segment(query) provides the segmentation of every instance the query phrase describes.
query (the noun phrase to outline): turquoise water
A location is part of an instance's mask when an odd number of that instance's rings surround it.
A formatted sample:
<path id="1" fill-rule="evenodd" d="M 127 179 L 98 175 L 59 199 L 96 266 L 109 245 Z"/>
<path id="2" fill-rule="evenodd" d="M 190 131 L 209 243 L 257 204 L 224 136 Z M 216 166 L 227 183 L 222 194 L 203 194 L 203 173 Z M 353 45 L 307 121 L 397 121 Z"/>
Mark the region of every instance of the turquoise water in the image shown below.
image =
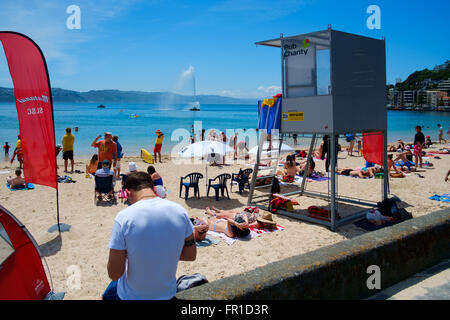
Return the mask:
<path id="1" fill-rule="evenodd" d="M 118 135 L 126 156 L 138 156 L 142 147 L 152 152 L 155 139 L 155 132 L 158 128 L 165 133 L 165 137 L 162 151 L 167 154 L 180 140 L 171 141 L 172 134 L 176 137 L 180 131 L 189 137 L 194 121 L 201 121 L 201 127 L 208 130 L 212 128 L 222 131 L 229 129 L 248 129 L 255 128 L 257 123 L 257 105 L 202 105 L 200 113 L 189 111 L 189 106 L 183 105 L 154 105 L 132 104 L 108 104 L 106 109 L 99 109 L 96 104 L 54 104 L 56 139 L 58 144 L 61 140 L 66 127 L 79 127 L 79 131 L 74 133 L 76 138 L 74 147 L 76 156 L 91 156 L 96 150 L 89 146 L 96 136 L 110 130 L 114 135 Z M 440 123 L 444 128 L 445 133 L 450 127 L 450 113 L 399 111 L 388 111 L 388 141 L 393 142 L 400 138 L 407 141 L 413 141 L 416 125 L 424 126 L 423 131 L 425 135 L 430 135 L 432 140 L 436 140 L 438 131 L 437 124 Z M 18 121 L 15 105 L 10 103 L 0 103 L 0 140 L 2 144 L 7 141 L 14 146 L 18 132 Z M 195 133 L 198 139 L 198 132 L 201 128 L 197 124 Z M 131 118 L 130 114 L 138 114 L 139 118 Z"/>

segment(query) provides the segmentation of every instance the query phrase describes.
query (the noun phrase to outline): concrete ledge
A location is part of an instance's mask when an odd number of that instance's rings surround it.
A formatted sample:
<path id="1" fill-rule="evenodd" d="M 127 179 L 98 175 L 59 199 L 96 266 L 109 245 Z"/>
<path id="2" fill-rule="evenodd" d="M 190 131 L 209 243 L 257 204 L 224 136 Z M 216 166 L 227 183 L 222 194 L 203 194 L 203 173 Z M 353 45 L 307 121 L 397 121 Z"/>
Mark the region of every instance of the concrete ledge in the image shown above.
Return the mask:
<path id="1" fill-rule="evenodd" d="M 343 242 L 307 253 L 282 260 L 242 274 L 222 279 L 188 290 L 181 292 L 176 295 L 178 299 L 193 300 L 225 299 L 229 300 L 242 299 L 268 299 L 272 300 L 305 299 L 362 299 L 375 294 L 381 290 L 368 290 L 366 282 L 370 275 L 366 272 L 369 265 L 378 265 L 381 270 L 381 289 L 388 287 L 434 265 L 443 260 L 450 257 L 450 207 L 421 217 L 412 219 L 396 225 L 365 234 Z"/>

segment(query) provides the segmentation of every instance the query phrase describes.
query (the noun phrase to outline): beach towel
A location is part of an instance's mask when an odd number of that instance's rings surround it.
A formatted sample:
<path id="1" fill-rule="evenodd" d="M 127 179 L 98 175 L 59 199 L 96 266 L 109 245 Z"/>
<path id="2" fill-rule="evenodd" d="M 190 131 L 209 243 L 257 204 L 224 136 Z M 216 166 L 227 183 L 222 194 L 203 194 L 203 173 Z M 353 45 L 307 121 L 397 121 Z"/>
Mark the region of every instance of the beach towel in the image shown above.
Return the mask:
<path id="1" fill-rule="evenodd" d="M 58 176 L 58 182 L 61 183 L 73 183 L 77 182 L 70 177 L 70 176 L 64 175 L 66 176 Z"/>
<path id="2" fill-rule="evenodd" d="M 207 235 L 204 240 L 196 242 L 196 246 L 199 248 L 207 247 L 213 244 L 213 245 L 217 245 L 220 241 L 211 237 Z"/>
<path id="3" fill-rule="evenodd" d="M 326 181 L 330 179 L 327 177 L 322 176 L 314 172 L 313 173 L 309 178 L 314 181 Z"/>
<path id="4" fill-rule="evenodd" d="M 13 188 L 12 189 L 8 183 L 7 183 L 6 185 L 8 189 L 12 190 L 10 191 L 23 190 L 29 190 L 34 189 L 34 185 L 31 183 L 27 183 L 26 186 L 19 187 Z"/>
<path id="5" fill-rule="evenodd" d="M 280 230 L 284 230 L 286 228 L 279 225 L 277 223 L 276 228 L 269 230 L 271 229 L 261 229 L 254 227 L 250 227 L 251 232 L 254 232 L 258 234 L 259 235 L 267 233 L 272 233 Z"/>
<path id="6" fill-rule="evenodd" d="M 235 240 L 248 241 L 258 236 L 258 235 L 256 232 L 250 231 L 250 234 L 247 236 L 243 238 L 231 238 L 224 234 L 225 233 L 220 233 L 208 230 L 207 235 L 209 235 L 213 237 L 220 238 L 225 241 L 228 245 L 231 245 L 237 241 Z"/>
<path id="7" fill-rule="evenodd" d="M 437 195 L 436 194 L 428 198 L 431 200 L 446 202 L 450 202 L 450 192 L 449 194 Z"/>

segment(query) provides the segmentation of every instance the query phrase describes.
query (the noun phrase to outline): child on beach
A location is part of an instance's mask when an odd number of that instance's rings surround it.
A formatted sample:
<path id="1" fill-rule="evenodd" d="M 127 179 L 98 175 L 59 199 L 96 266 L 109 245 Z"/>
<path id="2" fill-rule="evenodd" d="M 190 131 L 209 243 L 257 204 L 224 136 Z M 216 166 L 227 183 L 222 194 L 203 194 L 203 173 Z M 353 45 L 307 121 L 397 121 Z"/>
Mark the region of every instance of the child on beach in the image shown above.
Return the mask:
<path id="1" fill-rule="evenodd" d="M 421 126 L 416 126 L 416 133 L 414 141 L 414 152 L 416 168 L 417 168 L 419 163 L 420 163 L 420 168 L 424 167 L 423 166 L 422 159 L 422 151 L 425 145 L 425 138 L 422 132 L 421 131 Z"/>
<path id="2" fill-rule="evenodd" d="M 94 175 L 97 170 L 98 164 L 98 155 L 96 154 L 94 154 L 91 159 L 89 163 L 87 164 L 86 165 L 86 174 L 89 174 Z"/>
<path id="3" fill-rule="evenodd" d="M 438 125 L 439 131 L 438 136 L 439 144 L 442 144 L 442 140 L 443 141 L 444 141 L 443 143 L 446 143 L 446 141 L 447 140 L 443 139 L 443 128 L 439 123 Z"/>
<path id="4" fill-rule="evenodd" d="M 10 146 L 7 141 L 6 143 L 5 141 L 5 146 L 4 144 L 3 148 L 5 152 L 5 156 L 4 161 L 8 161 L 9 159 L 9 152 Z"/>
<path id="5" fill-rule="evenodd" d="M 165 198 L 166 196 L 166 191 L 163 185 L 163 181 L 162 178 L 158 172 L 157 173 L 155 169 L 152 165 L 147 168 L 147 172 L 150 176 L 153 182 L 154 186 L 154 190 L 157 195 L 161 198 Z"/>
<path id="6" fill-rule="evenodd" d="M 17 188 L 23 186 L 25 186 L 25 179 L 21 177 L 22 172 L 21 169 L 17 169 L 15 170 L 15 174 L 16 176 L 14 178 L 10 176 L 7 179 L 7 183 L 9 184 L 10 188 Z"/>

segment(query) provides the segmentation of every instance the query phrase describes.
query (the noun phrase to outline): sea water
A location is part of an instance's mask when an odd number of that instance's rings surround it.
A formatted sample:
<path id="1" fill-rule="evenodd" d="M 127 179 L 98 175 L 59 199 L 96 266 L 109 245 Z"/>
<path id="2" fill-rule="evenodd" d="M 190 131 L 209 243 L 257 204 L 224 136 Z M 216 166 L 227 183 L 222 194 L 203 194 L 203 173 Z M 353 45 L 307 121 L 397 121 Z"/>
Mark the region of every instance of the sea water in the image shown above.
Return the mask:
<path id="1" fill-rule="evenodd" d="M 72 128 L 72 132 L 75 136 L 74 152 L 76 156 L 88 158 L 97 151 L 90 145 L 97 136 L 109 131 L 118 136 L 125 156 L 138 156 L 142 147 L 152 153 L 156 136 L 155 131 L 159 128 L 165 135 L 163 143 L 162 153 L 170 153 L 173 147 L 180 143 L 179 136 L 174 134 L 176 129 L 184 130 L 189 138 L 194 122 L 201 123 L 201 127 L 206 130 L 213 128 L 219 132 L 229 129 L 243 129 L 250 130 L 256 128 L 258 117 L 257 104 L 253 105 L 227 104 L 201 105 L 201 111 L 190 111 L 187 105 L 114 104 L 106 104 L 106 108 L 97 108 L 98 104 L 84 103 L 74 104 L 54 103 L 54 114 L 56 142 L 60 143 L 67 127 Z M 437 140 L 438 128 L 436 124 L 440 123 L 444 129 L 444 138 L 450 139 L 445 133 L 450 127 L 450 113 L 432 112 L 397 111 L 388 111 L 388 141 L 393 142 L 400 138 L 406 141 L 413 141 L 416 125 L 424 126 L 423 131 L 425 135 L 430 135 L 433 140 Z M 6 140 L 14 147 L 19 129 L 17 114 L 15 105 L 10 103 L 0 103 L 0 142 L 2 146 Z M 179 140 L 171 141 L 173 133 L 175 138 Z M 287 143 L 292 145 L 292 139 L 288 139 Z M 199 138 L 199 132 L 195 131 L 196 137 Z M 79 127 L 76 133 L 74 127 Z"/>

